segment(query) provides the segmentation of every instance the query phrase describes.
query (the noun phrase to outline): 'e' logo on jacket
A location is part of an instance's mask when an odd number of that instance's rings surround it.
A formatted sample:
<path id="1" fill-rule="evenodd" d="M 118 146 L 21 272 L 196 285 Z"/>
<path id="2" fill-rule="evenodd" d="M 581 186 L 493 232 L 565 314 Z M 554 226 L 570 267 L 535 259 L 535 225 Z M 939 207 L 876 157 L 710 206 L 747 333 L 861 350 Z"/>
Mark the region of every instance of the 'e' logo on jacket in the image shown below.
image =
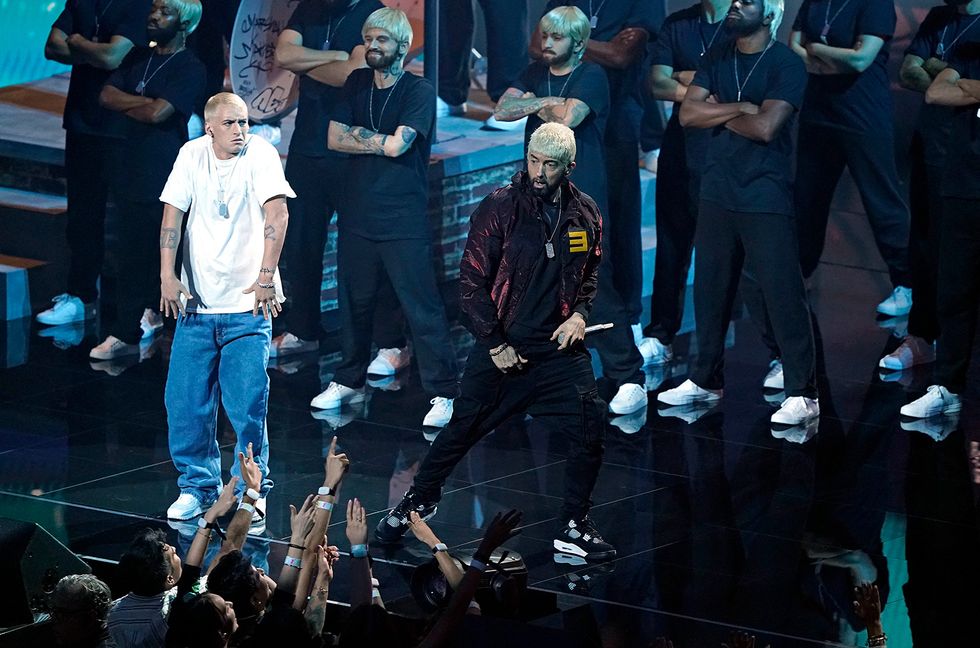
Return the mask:
<path id="1" fill-rule="evenodd" d="M 569 241 L 569 252 L 574 253 L 587 252 L 589 248 L 588 241 L 588 236 L 586 230 L 582 229 L 569 229 L 568 233 Z"/>

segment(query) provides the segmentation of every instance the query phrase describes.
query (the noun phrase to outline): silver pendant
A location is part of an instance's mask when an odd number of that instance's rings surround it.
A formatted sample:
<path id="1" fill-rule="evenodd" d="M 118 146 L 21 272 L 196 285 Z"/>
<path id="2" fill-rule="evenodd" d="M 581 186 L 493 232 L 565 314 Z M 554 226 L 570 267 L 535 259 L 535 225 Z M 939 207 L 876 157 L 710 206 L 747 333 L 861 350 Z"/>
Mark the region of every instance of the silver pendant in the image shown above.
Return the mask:
<path id="1" fill-rule="evenodd" d="M 229 216 L 229 212 L 227 204 L 223 202 L 219 202 L 219 214 L 221 217 L 228 218 Z"/>
<path id="2" fill-rule="evenodd" d="M 135 92 L 142 95 L 145 88 L 145 85 L 143 81 L 140 81 L 136 87 Z"/>
<path id="3" fill-rule="evenodd" d="M 592 29 L 596 28 L 598 23 L 598 19 L 597 15 L 592 15 L 590 18 L 590 25 Z"/>
<path id="4" fill-rule="evenodd" d="M 324 39 L 322 50 L 326 51 L 330 49 L 330 40 L 328 37 L 325 41 Z"/>
<path id="5" fill-rule="evenodd" d="M 944 60 L 945 50 L 944 44 L 941 42 L 936 45 L 936 55 L 940 60 Z"/>
<path id="6" fill-rule="evenodd" d="M 555 251 L 552 242 L 548 241 L 545 246 L 546 255 L 548 259 L 553 259 L 555 256 Z"/>

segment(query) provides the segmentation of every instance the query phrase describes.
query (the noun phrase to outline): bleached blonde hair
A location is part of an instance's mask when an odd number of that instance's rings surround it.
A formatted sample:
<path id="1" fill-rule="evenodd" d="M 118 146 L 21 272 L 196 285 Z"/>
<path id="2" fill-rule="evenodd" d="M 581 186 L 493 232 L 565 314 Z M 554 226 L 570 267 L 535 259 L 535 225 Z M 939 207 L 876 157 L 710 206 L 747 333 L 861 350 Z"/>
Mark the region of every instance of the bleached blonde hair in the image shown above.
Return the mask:
<path id="1" fill-rule="evenodd" d="M 542 125 L 533 132 L 529 141 L 528 152 L 536 152 L 561 162 L 566 166 L 575 161 L 576 153 L 576 143 L 573 130 L 566 125 L 550 122 Z"/>
<path id="2" fill-rule="evenodd" d="M 198 27 L 202 16 L 203 8 L 200 0 L 168 0 L 169 4 L 177 10 L 178 22 L 182 23 L 187 22 L 185 37 L 189 35 Z"/>
<path id="3" fill-rule="evenodd" d="M 584 45 L 588 40 L 591 33 L 591 25 L 589 20 L 579 8 L 574 6 L 559 6 L 546 13 L 539 22 L 538 26 L 541 33 L 557 33 L 570 38 L 573 42 L 573 49 L 579 42 L 584 46 L 575 54 L 580 60 L 586 51 Z"/>
<path id="4" fill-rule="evenodd" d="M 373 12 L 368 16 L 362 28 L 362 37 L 369 29 L 379 29 L 386 32 L 400 45 L 405 45 L 405 50 L 401 57 L 402 60 L 410 49 L 413 39 L 413 30 L 406 14 L 401 10 L 389 7 L 384 7 Z"/>
<path id="5" fill-rule="evenodd" d="M 239 106 L 247 111 L 247 106 L 244 101 L 238 96 L 229 92 L 221 92 L 210 97 L 206 103 L 204 109 L 204 121 L 209 122 L 214 118 L 217 111 L 220 106 L 227 105 Z"/>
<path id="6" fill-rule="evenodd" d="M 777 39 L 777 32 L 783 19 L 784 13 L 784 0 L 763 0 L 763 16 L 773 16 L 769 26 L 769 30 L 772 39 Z"/>

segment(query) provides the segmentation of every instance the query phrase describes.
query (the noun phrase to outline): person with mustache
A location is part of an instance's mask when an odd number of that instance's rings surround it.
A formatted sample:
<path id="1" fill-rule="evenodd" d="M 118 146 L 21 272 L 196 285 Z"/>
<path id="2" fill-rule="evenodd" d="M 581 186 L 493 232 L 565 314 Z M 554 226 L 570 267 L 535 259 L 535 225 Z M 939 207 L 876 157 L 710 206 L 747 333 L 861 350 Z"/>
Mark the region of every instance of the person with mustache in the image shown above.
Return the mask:
<path id="1" fill-rule="evenodd" d="M 815 271 L 822 255 L 834 189 L 846 167 L 856 183 L 879 253 L 887 266 L 893 290 L 877 307 L 877 313 L 888 318 L 908 315 L 913 299 L 908 259 L 909 211 L 900 189 L 894 149 L 894 112 L 887 71 L 888 47 L 897 23 L 893 0 L 804 0 L 793 24 L 789 44 L 804 62 L 810 75 L 801 112 L 797 147 L 795 199 L 803 277 L 809 278 Z"/>
<path id="2" fill-rule="evenodd" d="M 327 135 L 328 149 L 348 155 L 343 179 L 345 194 L 340 206 L 338 221 L 337 270 L 341 353 L 343 358 L 327 388 L 311 400 L 311 408 L 330 410 L 365 400 L 366 371 L 371 362 L 372 326 L 381 283 L 389 280 L 410 328 L 423 389 L 431 396 L 431 408 L 423 420 L 423 426 L 442 427 L 451 419 L 458 378 L 456 358 L 432 262 L 431 229 L 427 215 L 429 154 L 435 134 L 435 89 L 428 80 L 406 71 L 403 66 L 413 38 L 412 27 L 403 11 L 387 7 L 370 13 L 361 29 L 367 67 L 350 72 L 330 120 Z"/>
<path id="3" fill-rule="evenodd" d="M 376 527 L 375 536 L 381 543 L 397 543 L 409 528 L 413 512 L 426 521 L 434 515 L 446 480 L 471 447 L 511 417 L 523 414 L 549 421 L 568 438 L 568 456 L 565 468 L 565 495 L 553 535 L 553 547 L 558 551 L 591 560 L 607 560 L 616 557 L 616 549 L 602 538 L 589 516 L 590 498 L 602 461 L 606 406 L 598 394 L 589 352 L 582 344 L 598 283 L 602 219 L 596 204 L 570 181 L 578 151 L 573 131 L 563 123 L 544 123 L 531 135 L 526 154 L 526 171 L 517 172 L 510 184 L 489 194 L 475 210 L 460 267 L 460 304 L 475 341 L 461 383 L 461 393 L 451 421 L 434 442 L 414 478 L 414 485 Z"/>
<path id="4" fill-rule="evenodd" d="M 287 179 L 298 195 L 289 204 L 291 234 L 284 248 L 282 273 L 290 291 L 290 304 L 275 322 L 271 356 L 276 357 L 317 350 L 321 331 L 321 290 L 323 275 L 323 257 L 329 223 L 342 198 L 344 183 L 336 180 L 344 176 L 347 155 L 327 148 L 327 132 L 331 114 L 342 97 L 344 83 L 353 70 L 366 67 L 361 27 L 369 14 L 383 6 L 378 0 L 303 0 L 296 7 L 288 23 L 280 34 L 276 48 L 276 64 L 299 76 L 299 96 L 294 133 L 290 141 L 285 171 Z"/>
<path id="5" fill-rule="evenodd" d="M 162 209 L 158 199 L 181 146 L 187 141 L 187 122 L 204 88 L 205 69 L 193 52 L 185 47 L 187 39 L 201 21 L 202 7 L 199 0 L 155 0 L 145 26 L 154 49 L 136 51 L 110 76 L 100 95 L 100 102 L 120 123 L 126 139 L 114 142 L 110 157 L 110 216 L 116 236 L 108 242 L 113 262 L 104 272 L 103 300 L 116 305 L 115 310 L 106 309 L 101 323 L 108 336 L 88 354 L 92 360 L 105 361 L 140 353 L 140 340 L 151 336 L 164 325 L 156 309 L 159 302 L 157 275 L 159 264 L 158 236 Z"/>
<path id="6" fill-rule="evenodd" d="M 678 387 L 660 393 L 657 399 L 670 406 L 715 401 L 722 397 L 724 382 L 724 342 L 743 265 L 757 281 L 770 316 L 775 338 L 783 354 L 786 399 L 770 419 L 774 425 L 799 425 L 820 415 L 815 380 L 815 347 L 807 298 L 800 269 L 792 200 L 792 131 L 795 114 L 802 103 L 807 80 L 805 67 L 789 48 L 774 39 L 783 15 L 783 0 L 734 0 L 724 22 L 736 40 L 732 45 L 706 52 L 681 105 L 680 123 L 684 127 L 710 130 L 702 178 L 696 244 L 694 291 L 696 331 L 699 352 L 689 378 Z"/>
<path id="7" fill-rule="evenodd" d="M 271 339 L 271 319 L 278 315 L 284 298 L 277 266 L 288 224 L 287 198 L 296 197 L 285 177 L 277 150 L 265 140 L 248 134 L 248 110 L 244 101 L 232 93 L 218 93 L 205 103 L 205 134 L 182 146 L 159 199 L 164 203 L 159 245 L 160 249 L 161 313 L 177 318 L 165 391 L 170 452 L 177 471 L 180 494 L 167 510 L 168 519 L 183 521 L 195 518 L 218 497 L 222 482 L 220 454 L 216 437 L 219 400 L 234 431 L 239 453 L 261 469 L 259 489 L 239 487 L 253 502 L 251 533 L 263 533 L 265 526 L 266 497 L 274 484 L 269 477 L 269 445 L 266 421 L 269 393 L 267 369 Z M 183 237 L 179 279 L 174 270 Z M 230 468 L 233 476 L 242 477 L 238 461 Z"/>
<path id="8" fill-rule="evenodd" d="M 915 297 L 909 314 L 907 335 L 895 350 L 881 358 L 878 367 L 889 373 L 935 361 L 935 341 L 940 333 L 936 305 L 938 249 L 941 213 L 940 187 L 948 140 L 953 121 L 953 110 L 946 106 L 923 103 L 918 113 L 909 154 L 910 167 L 909 194 L 911 221 L 909 242 L 912 290 Z M 965 54 L 974 53 L 980 38 L 980 0 L 947 0 L 945 4 L 930 9 L 906 51 L 899 76 L 900 83 L 907 89 L 924 95 L 930 84 L 940 72 Z"/>
<path id="9" fill-rule="evenodd" d="M 939 231 L 937 309 L 939 324 L 934 382 L 923 396 L 902 407 L 900 411 L 903 416 L 917 419 L 958 413 L 962 407 L 961 396 L 966 390 L 967 376 L 977 328 L 977 309 L 980 304 L 980 220 L 976 217 L 980 211 L 980 52 L 977 43 L 971 43 L 936 76 L 926 92 L 926 103 L 954 108 L 954 114 L 939 191 L 942 201 Z"/>
<path id="10" fill-rule="evenodd" d="M 544 122 L 560 123 L 573 128 L 576 140 L 576 166 L 570 177 L 580 189 L 595 201 L 602 215 L 608 212 L 608 188 L 603 140 L 609 109 L 609 85 L 604 70 L 597 64 L 583 60 L 591 32 L 589 18 L 574 5 L 554 8 L 542 17 L 535 33 L 540 35 L 541 59 L 530 64 L 502 97 L 495 108 L 494 115 L 500 121 L 513 121 L 528 117 L 525 129 L 525 151 L 532 135 Z M 612 381 L 617 391 L 609 403 L 610 412 L 619 415 L 631 414 L 646 406 L 647 400 L 642 370 L 643 360 L 633 340 L 628 309 L 613 282 L 617 261 L 610 248 L 611 236 L 602 239 L 604 260 L 593 315 L 596 321 L 613 322 L 614 328 L 595 336 L 588 342 L 597 349 L 603 368 L 603 375 Z M 522 338 L 516 328 L 511 333 L 511 341 L 520 349 Z"/>
<path id="11" fill-rule="evenodd" d="M 99 104 L 100 91 L 114 69 L 120 66 L 133 47 L 146 45 L 146 23 L 152 0 L 67 0 L 64 9 L 51 27 L 44 49 L 44 58 L 72 66 L 64 113 L 67 211 L 66 236 L 69 252 L 66 292 L 52 298 L 53 305 L 36 316 L 38 323 L 52 327 L 82 321 L 95 317 L 99 278 L 104 260 L 104 232 L 109 180 L 109 150 L 112 140 L 122 138 L 121 123 L 111 120 L 108 111 Z"/>

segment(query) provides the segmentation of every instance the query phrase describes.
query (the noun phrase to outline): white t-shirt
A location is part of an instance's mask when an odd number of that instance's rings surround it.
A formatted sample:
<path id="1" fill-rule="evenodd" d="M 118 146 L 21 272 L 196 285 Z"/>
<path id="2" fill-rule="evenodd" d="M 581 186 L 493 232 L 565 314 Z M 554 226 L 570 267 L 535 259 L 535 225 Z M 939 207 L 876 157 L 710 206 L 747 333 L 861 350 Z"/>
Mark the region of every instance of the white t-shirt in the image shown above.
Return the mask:
<path id="1" fill-rule="evenodd" d="M 259 276 L 265 245 L 263 203 L 276 196 L 297 197 L 286 180 L 277 150 L 261 137 L 248 136 L 241 155 L 228 160 L 219 160 L 213 151 L 211 136 L 205 135 L 183 145 L 159 200 L 187 213 L 186 233 L 184 238 L 181 280 L 193 296 L 186 304 L 187 311 L 205 314 L 236 313 L 251 311 L 254 305 L 254 293 L 242 294 Z M 285 301 L 277 267 L 272 280 L 276 283 L 278 300 Z M 220 209 L 222 193 L 226 210 Z"/>

